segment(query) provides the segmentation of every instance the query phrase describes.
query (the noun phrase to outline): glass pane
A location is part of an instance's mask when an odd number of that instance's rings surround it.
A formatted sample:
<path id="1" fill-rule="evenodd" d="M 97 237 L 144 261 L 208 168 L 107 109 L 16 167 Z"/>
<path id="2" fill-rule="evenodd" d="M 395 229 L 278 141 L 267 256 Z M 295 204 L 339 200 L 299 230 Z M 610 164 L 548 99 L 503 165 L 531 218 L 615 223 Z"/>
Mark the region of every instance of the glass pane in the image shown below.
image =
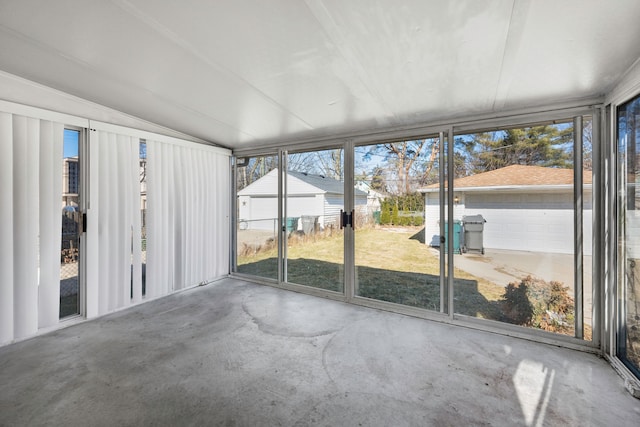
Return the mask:
<path id="1" fill-rule="evenodd" d="M 454 309 L 456 313 L 515 324 L 573 336 L 575 329 L 574 286 L 573 129 L 571 122 L 455 136 L 456 167 L 454 181 Z M 591 184 L 591 172 L 584 173 L 584 183 Z M 591 338 L 591 327 L 585 324 L 585 337 Z"/>
<path id="2" fill-rule="evenodd" d="M 286 266 L 286 281 L 343 293 L 344 285 L 344 253 L 343 232 L 340 228 L 340 211 L 344 209 L 344 191 L 343 148 L 328 150 L 304 152 L 289 154 L 287 159 L 286 206 L 286 215 L 285 222 L 287 233 Z"/>
<path id="3" fill-rule="evenodd" d="M 419 189 L 433 189 L 438 201 L 439 179 L 439 167 L 438 163 L 439 143 L 438 137 L 355 147 L 355 201 L 357 219 L 354 236 L 355 244 L 356 295 L 368 298 L 440 311 L 440 270 L 439 251 L 431 247 L 434 241 L 439 242 L 439 209 L 432 210 L 428 201 L 426 216 L 428 223 L 425 228 L 425 200 Z"/>
<path id="4" fill-rule="evenodd" d="M 593 126 L 593 122 L 592 117 L 584 117 L 583 126 L 583 168 L 584 172 L 583 179 L 583 287 L 584 321 L 585 329 L 584 340 L 592 340 L 592 335 L 590 331 L 593 325 L 593 284 L 592 280 L 593 262 L 592 252 L 593 248 L 593 169 L 593 146 L 592 142 Z"/>
<path id="5" fill-rule="evenodd" d="M 619 282 L 621 294 L 618 345 L 618 355 L 640 378 L 640 244 L 640 186 L 640 159 L 638 155 L 640 139 L 640 97 L 620 107 L 618 111 L 618 140 L 619 146 L 618 167 L 620 171 L 620 179 L 624 195 L 622 199 L 624 204 L 620 206 L 621 215 L 620 236 L 624 257 L 622 268 L 624 273 Z"/>
<path id="6" fill-rule="evenodd" d="M 277 248 L 278 234 L 278 165 L 277 156 L 262 156 L 242 159 L 244 163 L 238 164 L 236 188 L 237 192 L 237 245 L 236 249 L 237 265 L 237 272 L 277 280 L 278 276 L 278 252 Z"/>
<path id="7" fill-rule="evenodd" d="M 147 189 L 146 175 L 147 157 L 147 146 L 146 141 L 141 140 L 139 146 L 139 164 L 140 198 L 141 220 L 141 242 L 142 282 L 142 294 L 146 296 L 146 262 L 147 258 L 146 231 Z"/>
<path id="8" fill-rule="evenodd" d="M 79 208 L 79 189 L 80 181 L 79 158 L 79 147 L 80 131 L 64 129 L 63 156 L 62 230 L 61 262 L 60 279 L 60 306 L 59 317 L 61 318 L 80 313 L 79 298 L 79 235 L 80 231 L 79 226 L 80 213 Z"/>

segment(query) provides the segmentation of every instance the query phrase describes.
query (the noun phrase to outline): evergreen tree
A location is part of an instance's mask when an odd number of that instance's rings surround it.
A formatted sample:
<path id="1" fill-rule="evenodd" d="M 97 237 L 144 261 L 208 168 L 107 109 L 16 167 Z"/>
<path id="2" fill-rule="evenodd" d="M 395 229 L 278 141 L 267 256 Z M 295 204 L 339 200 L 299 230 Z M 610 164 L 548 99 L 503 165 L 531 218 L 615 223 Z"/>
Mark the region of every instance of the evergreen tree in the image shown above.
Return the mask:
<path id="1" fill-rule="evenodd" d="M 391 215 L 391 223 L 394 225 L 399 225 L 399 212 L 397 204 L 394 204 Z"/>
<path id="2" fill-rule="evenodd" d="M 372 177 L 370 186 L 372 190 L 382 193 L 387 193 L 387 188 L 384 175 L 384 169 L 377 165 L 372 172 Z"/>
<path id="3" fill-rule="evenodd" d="M 388 199 L 386 199 L 382 201 L 381 206 L 381 217 L 380 222 L 382 225 L 386 225 L 391 223 L 391 207 L 389 203 Z"/>
<path id="4" fill-rule="evenodd" d="M 516 164 L 568 168 L 572 167 L 572 151 L 567 149 L 566 144 L 570 142 L 572 137 L 572 131 L 571 127 L 561 130 L 556 126 L 545 125 L 526 128 L 510 129 L 501 132 L 491 133 L 481 133 L 473 136 L 474 145 L 472 159 L 472 173 L 476 173 L 493 170 Z"/>

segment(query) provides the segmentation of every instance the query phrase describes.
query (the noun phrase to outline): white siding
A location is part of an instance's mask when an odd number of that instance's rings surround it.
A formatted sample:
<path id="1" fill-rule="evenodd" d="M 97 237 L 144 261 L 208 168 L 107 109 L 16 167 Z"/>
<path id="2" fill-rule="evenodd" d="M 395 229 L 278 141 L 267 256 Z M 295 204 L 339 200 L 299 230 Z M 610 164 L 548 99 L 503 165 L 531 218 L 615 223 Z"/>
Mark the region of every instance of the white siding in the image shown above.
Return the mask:
<path id="1" fill-rule="evenodd" d="M 437 193 L 427 193 L 425 196 L 425 243 L 431 246 L 440 246 L 439 237 L 440 233 L 439 228 L 439 197 Z"/>
<path id="2" fill-rule="evenodd" d="M 302 229 L 302 221 L 299 219 L 303 216 L 318 216 L 320 222 L 324 213 L 324 195 L 318 194 L 319 195 L 303 196 L 291 196 L 287 197 L 287 217 L 293 217 L 298 218 L 298 229 Z"/>
<path id="3" fill-rule="evenodd" d="M 277 197 L 261 197 L 239 196 L 239 218 L 240 222 L 245 221 L 247 225 L 241 224 L 240 226 L 247 229 L 256 230 L 266 230 L 273 231 L 274 227 L 277 222 L 278 212 Z M 287 211 L 286 213 L 287 217 L 301 218 L 303 215 L 318 216 L 322 227 L 323 226 L 324 204 L 324 195 L 319 194 L 315 195 L 295 196 L 289 196 L 286 200 Z M 301 222 L 299 219 L 298 224 L 298 229 L 301 229 Z"/>
<path id="4" fill-rule="evenodd" d="M 355 201 L 356 209 L 360 209 L 362 211 L 366 211 L 368 204 L 368 198 L 366 194 L 360 194 L 355 196 Z M 378 208 L 380 205 L 378 201 L 378 203 Z"/>
<path id="5" fill-rule="evenodd" d="M 241 196 L 239 210 L 240 213 L 239 220 L 246 221 L 246 229 L 277 231 L 277 220 L 278 214 L 277 201 L 277 197 L 257 197 Z"/>
<path id="6" fill-rule="evenodd" d="M 241 221 L 250 218 L 251 212 L 250 214 L 250 209 L 251 197 L 244 195 L 246 196 L 238 196 L 237 204 L 238 214 L 238 220 Z"/>
<path id="7" fill-rule="evenodd" d="M 344 199 L 342 195 L 327 195 L 325 199 L 324 208 L 324 217 L 322 221 L 322 226 L 333 225 L 339 227 L 339 221 L 340 209 L 344 210 Z"/>
<path id="8" fill-rule="evenodd" d="M 486 221 L 483 233 L 484 248 L 557 253 L 573 253 L 574 240 L 573 227 L 572 193 L 495 193 L 468 193 L 461 197 L 461 203 L 454 208 L 454 217 L 459 220 L 465 215 L 482 215 Z M 426 243 L 435 246 L 439 245 L 439 202 L 437 194 L 427 193 L 425 200 L 425 223 Z M 590 255 L 592 251 L 592 214 L 589 194 L 585 194 L 585 208 L 583 213 L 584 233 L 584 255 Z"/>
<path id="9" fill-rule="evenodd" d="M 339 227 L 339 220 L 340 210 L 344 210 L 344 199 L 342 195 L 327 195 L 324 208 L 325 212 L 325 216 L 323 224 L 333 224 Z M 366 194 L 360 194 L 355 197 L 355 209 L 362 214 L 366 214 L 367 210 L 367 198 Z"/>

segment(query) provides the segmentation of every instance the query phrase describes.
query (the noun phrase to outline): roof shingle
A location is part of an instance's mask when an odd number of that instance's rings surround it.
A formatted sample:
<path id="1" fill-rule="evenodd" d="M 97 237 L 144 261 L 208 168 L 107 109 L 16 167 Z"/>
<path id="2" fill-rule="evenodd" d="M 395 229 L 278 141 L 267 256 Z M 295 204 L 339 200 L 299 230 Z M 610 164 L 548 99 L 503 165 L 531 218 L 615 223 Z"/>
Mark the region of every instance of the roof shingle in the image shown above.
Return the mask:
<path id="1" fill-rule="evenodd" d="M 573 169 L 553 168 L 537 166 L 519 165 L 511 165 L 506 167 L 461 178 L 454 179 L 454 187 L 458 189 L 464 188 L 506 186 L 542 186 L 569 185 L 573 184 Z M 584 170 L 583 173 L 583 184 L 592 184 L 592 172 Z M 431 184 L 424 189 L 438 188 L 440 184 Z"/>

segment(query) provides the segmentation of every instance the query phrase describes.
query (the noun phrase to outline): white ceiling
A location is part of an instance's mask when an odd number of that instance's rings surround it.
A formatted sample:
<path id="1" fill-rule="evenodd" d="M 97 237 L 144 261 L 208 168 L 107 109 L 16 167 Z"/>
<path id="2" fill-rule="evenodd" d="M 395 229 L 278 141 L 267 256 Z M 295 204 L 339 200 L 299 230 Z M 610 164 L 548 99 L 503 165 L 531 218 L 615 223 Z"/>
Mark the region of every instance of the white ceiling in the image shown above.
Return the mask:
<path id="1" fill-rule="evenodd" d="M 640 56 L 640 1 L 636 0 L 365 0 L 197 0 L 168 1 L 146 0 L 0 0 L 0 69 L 22 77 L 196 137 L 237 148 L 424 124 L 437 120 L 501 111 L 604 95 Z"/>

